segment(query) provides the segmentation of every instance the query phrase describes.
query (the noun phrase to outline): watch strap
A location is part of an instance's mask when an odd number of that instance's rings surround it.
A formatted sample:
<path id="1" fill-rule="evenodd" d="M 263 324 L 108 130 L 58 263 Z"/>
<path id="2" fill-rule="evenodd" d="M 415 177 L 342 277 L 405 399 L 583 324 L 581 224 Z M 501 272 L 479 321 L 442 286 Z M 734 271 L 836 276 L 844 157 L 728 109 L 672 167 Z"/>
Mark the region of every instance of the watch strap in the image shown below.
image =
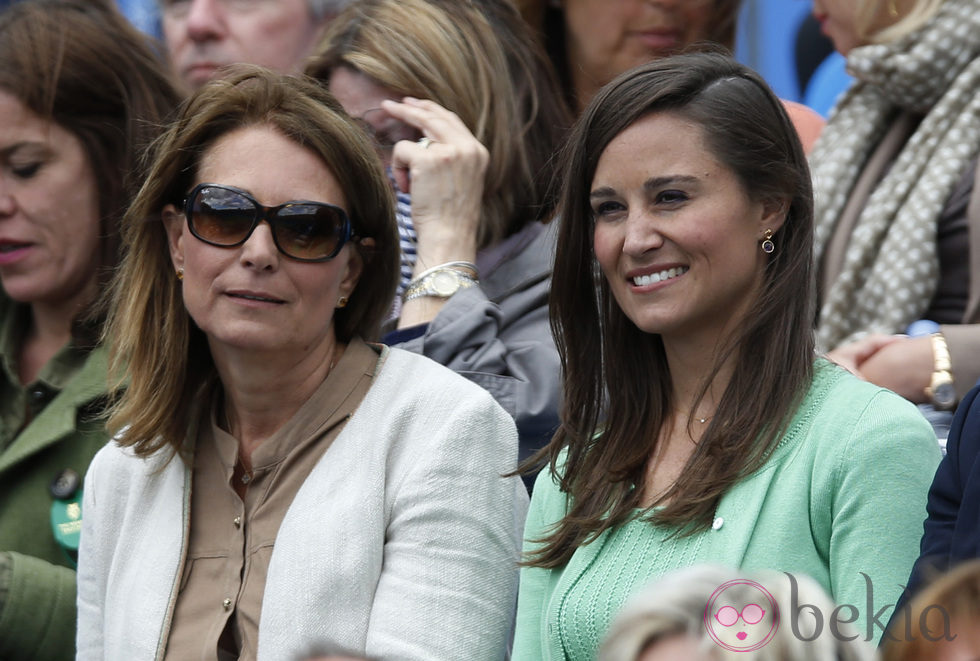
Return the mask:
<path id="1" fill-rule="evenodd" d="M 478 280 L 469 273 L 453 265 L 442 265 L 424 272 L 410 282 L 405 291 L 402 298 L 404 303 L 414 299 L 424 297 L 432 297 L 446 299 L 450 297 L 458 291 L 478 284 Z"/>
<path id="2" fill-rule="evenodd" d="M 931 334 L 934 365 L 929 385 L 924 392 L 930 399 L 934 407 L 941 410 L 948 410 L 954 408 L 956 401 L 950 353 L 945 338 L 941 332 Z"/>

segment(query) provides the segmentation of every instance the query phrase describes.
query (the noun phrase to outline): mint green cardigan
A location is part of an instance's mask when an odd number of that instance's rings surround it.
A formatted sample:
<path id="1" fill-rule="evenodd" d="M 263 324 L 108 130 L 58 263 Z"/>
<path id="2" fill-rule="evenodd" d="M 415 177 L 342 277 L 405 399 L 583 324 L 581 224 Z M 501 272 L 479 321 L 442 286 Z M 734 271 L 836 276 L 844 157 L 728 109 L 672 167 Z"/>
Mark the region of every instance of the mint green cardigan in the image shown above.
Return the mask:
<path id="1" fill-rule="evenodd" d="M 522 569 L 513 661 L 592 660 L 613 616 L 630 595 L 670 570 L 701 563 L 805 573 L 817 580 L 839 604 L 855 605 L 859 615 L 852 625 L 865 637 L 877 642 L 882 632 L 873 619 L 884 625 L 895 602 L 918 554 L 928 489 L 941 456 L 934 433 L 915 406 L 891 392 L 862 381 L 822 359 L 817 362 L 812 385 L 783 438 L 764 467 L 734 486 L 719 502 L 712 528 L 692 537 L 665 539 L 670 532 L 638 519 L 619 526 L 577 550 L 565 566 L 552 570 L 530 567 Z M 564 514 L 567 500 L 547 471 L 542 471 L 536 483 L 525 529 L 525 551 L 536 548 L 535 544 Z M 874 614 L 869 611 L 868 579 L 873 587 L 870 592 Z M 852 613 L 845 609 L 840 618 L 850 618 Z"/>

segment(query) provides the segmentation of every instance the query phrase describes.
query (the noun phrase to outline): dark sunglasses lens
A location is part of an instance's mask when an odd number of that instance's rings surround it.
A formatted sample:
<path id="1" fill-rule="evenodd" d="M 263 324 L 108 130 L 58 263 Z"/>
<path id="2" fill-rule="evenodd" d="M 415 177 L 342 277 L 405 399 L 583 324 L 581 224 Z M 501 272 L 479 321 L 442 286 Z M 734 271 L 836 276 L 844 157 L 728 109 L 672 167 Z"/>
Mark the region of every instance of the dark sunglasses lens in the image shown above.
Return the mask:
<path id="1" fill-rule="evenodd" d="M 315 204 L 291 204 L 280 209 L 277 215 L 276 230 L 277 240 L 281 250 L 291 257 L 308 260 L 322 259 L 334 256 L 339 249 L 344 238 L 345 218 L 341 210 L 330 206 Z"/>
<path id="2" fill-rule="evenodd" d="M 232 246 L 241 243 L 248 235 L 254 223 L 256 208 L 252 202 L 237 192 L 226 189 L 205 187 L 199 190 L 194 198 L 189 219 L 191 227 L 199 238 L 219 246 Z"/>

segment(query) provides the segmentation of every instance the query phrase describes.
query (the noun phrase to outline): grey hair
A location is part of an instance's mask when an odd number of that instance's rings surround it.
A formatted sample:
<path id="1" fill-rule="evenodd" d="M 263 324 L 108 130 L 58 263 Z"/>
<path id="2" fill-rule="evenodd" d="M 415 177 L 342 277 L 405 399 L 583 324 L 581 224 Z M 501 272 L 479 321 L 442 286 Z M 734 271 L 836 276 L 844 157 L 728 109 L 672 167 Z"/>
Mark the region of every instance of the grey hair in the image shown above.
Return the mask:
<path id="1" fill-rule="evenodd" d="M 849 624 L 841 623 L 839 634 L 854 634 L 852 641 L 842 635 L 834 636 L 828 627 L 816 623 L 811 608 L 802 609 L 793 615 L 797 618 L 796 628 L 803 633 L 799 639 L 788 622 L 781 622 L 770 642 L 754 651 L 729 651 L 714 642 L 705 626 L 704 615 L 706 606 L 720 586 L 738 578 L 764 586 L 784 613 L 790 613 L 792 584 L 795 580 L 798 602 L 811 605 L 824 614 L 832 613 L 836 605 L 818 583 L 807 576 L 766 570 L 749 574 L 712 565 L 700 565 L 669 573 L 630 599 L 614 620 L 599 652 L 599 661 L 636 661 L 654 643 L 675 635 L 686 635 L 695 639 L 701 659 L 751 661 L 875 661 L 875 648 L 860 638 Z M 736 601 L 744 596 L 755 596 L 750 587 L 735 585 L 729 595 Z M 740 589 L 745 591 L 745 595 L 737 594 Z"/>

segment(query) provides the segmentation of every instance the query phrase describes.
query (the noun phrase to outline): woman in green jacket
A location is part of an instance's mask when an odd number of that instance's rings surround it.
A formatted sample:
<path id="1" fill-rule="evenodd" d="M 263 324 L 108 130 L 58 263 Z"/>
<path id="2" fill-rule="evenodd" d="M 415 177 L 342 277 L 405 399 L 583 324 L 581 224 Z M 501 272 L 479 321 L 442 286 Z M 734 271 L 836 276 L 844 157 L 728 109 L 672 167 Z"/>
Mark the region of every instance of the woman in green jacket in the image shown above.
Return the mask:
<path id="1" fill-rule="evenodd" d="M 42 0 L 17 4 L 0 13 L 0 350 L 0 659 L 69 659 L 74 657 L 75 588 L 74 557 L 80 525 L 80 484 L 91 457 L 108 441 L 102 414 L 109 399 L 104 351 L 99 345 L 103 315 L 98 300 L 117 262 L 117 225 L 140 180 L 139 157 L 179 98 L 164 67 L 141 35 L 109 3 L 86 0 Z"/>

